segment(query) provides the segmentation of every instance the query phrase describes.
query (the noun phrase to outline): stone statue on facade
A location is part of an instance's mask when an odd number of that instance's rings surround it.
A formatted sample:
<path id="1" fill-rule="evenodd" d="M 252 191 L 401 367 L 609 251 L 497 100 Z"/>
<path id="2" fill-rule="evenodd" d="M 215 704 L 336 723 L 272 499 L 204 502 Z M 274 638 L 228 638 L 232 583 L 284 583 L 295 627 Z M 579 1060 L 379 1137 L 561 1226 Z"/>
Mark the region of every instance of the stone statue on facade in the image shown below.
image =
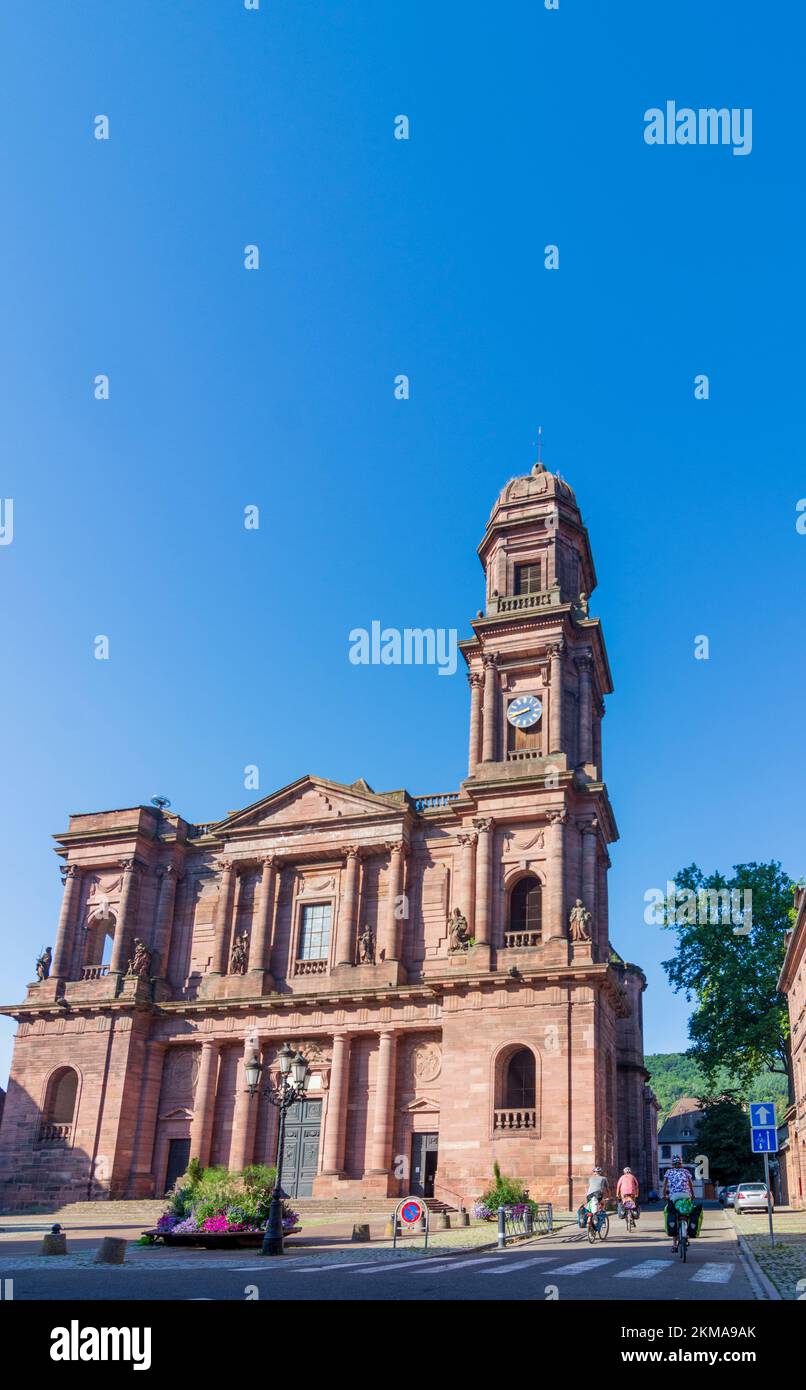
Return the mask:
<path id="1" fill-rule="evenodd" d="M 38 957 L 35 966 L 37 979 L 40 983 L 49 977 L 52 956 L 52 949 L 49 945 Z"/>
<path id="2" fill-rule="evenodd" d="M 236 937 L 231 952 L 229 970 L 229 974 L 244 974 L 247 968 L 248 958 L 248 933 L 245 931 Z"/>
<path id="3" fill-rule="evenodd" d="M 128 964 L 126 974 L 142 979 L 149 979 L 152 953 L 143 940 L 135 937 L 133 954 Z"/>
<path id="4" fill-rule="evenodd" d="M 375 964 L 375 941 L 373 931 L 367 923 L 360 935 L 358 942 L 358 964 Z"/>
<path id="5" fill-rule="evenodd" d="M 569 917 L 570 939 L 574 942 L 587 942 L 591 940 L 589 929 L 591 914 L 584 906 L 581 899 L 577 899 Z"/>
<path id="6" fill-rule="evenodd" d="M 467 920 L 460 909 L 454 908 L 449 920 L 449 949 L 451 953 L 468 949 L 470 939 Z"/>

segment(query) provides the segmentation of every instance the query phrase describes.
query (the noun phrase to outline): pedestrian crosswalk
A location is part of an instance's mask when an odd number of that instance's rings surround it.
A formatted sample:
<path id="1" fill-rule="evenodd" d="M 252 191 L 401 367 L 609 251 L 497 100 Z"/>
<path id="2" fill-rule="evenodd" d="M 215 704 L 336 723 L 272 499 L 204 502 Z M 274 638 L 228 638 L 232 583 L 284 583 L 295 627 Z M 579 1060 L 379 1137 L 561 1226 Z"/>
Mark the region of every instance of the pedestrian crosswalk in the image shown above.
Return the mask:
<path id="1" fill-rule="evenodd" d="M 607 1276 L 622 1280 L 647 1281 L 669 1272 L 678 1280 L 707 1284 L 728 1284 L 737 1267 L 734 1261 L 712 1261 L 697 1265 L 692 1261 L 683 1266 L 673 1257 L 643 1259 L 621 1268 L 610 1268 L 620 1263 L 618 1255 L 582 1257 L 556 1264 L 557 1254 L 532 1254 L 525 1250 L 519 1252 L 440 1257 L 436 1254 L 419 1258 L 399 1257 L 381 1261 L 365 1260 L 292 1263 L 276 1262 L 268 1268 L 285 1267 L 291 1274 L 314 1275 L 320 1272 L 339 1270 L 346 1275 L 359 1277 L 389 1274 L 427 1276 L 437 1278 L 461 1269 L 482 1277 L 510 1276 L 540 1266 L 537 1276 L 558 1276 L 564 1279 L 577 1278 L 607 1269 Z"/>

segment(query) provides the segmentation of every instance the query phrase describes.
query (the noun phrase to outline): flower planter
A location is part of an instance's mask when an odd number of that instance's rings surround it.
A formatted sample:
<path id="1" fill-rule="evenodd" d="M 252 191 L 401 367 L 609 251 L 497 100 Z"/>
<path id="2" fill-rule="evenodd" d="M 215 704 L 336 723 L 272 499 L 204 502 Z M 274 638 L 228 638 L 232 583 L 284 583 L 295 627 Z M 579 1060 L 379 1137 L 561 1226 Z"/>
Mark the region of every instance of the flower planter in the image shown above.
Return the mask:
<path id="1" fill-rule="evenodd" d="M 263 1232 L 243 1232 L 211 1233 L 203 1232 L 183 1234 L 175 1234 L 154 1228 L 142 1233 L 160 1241 L 167 1246 L 201 1247 L 207 1249 L 224 1249 L 257 1248 L 263 1245 Z M 285 1231 L 284 1236 L 299 1233 L 302 1228 L 297 1226 L 290 1231 Z"/>

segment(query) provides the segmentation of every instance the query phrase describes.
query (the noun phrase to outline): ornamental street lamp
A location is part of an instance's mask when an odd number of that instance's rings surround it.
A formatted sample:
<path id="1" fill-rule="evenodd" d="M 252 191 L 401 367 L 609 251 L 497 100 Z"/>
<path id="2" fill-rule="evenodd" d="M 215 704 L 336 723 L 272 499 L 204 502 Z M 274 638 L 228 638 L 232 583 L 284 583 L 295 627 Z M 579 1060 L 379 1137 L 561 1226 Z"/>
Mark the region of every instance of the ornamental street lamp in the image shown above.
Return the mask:
<path id="1" fill-rule="evenodd" d="M 272 1192 L 261 1255 L 283 1255 L 282 1202 L 288 1195 L 281 1189 L 280 1178 L 283 1162 L 286 1113 L 291 1105 L 304 1098 L 310 1077 L 309 1063 L 299 1051 L 295 1053 L 286 1041 L 278 1056 L 280 1081 L 276 1086 L 269 1080 L 265 1086 L 261 1086 L 262 1065 L 256 1053 L 244 1063 L 248 1094 L 254 1095 L 260 1092 L 279 1110 L 279 1126 L 275 1184 Z"/>

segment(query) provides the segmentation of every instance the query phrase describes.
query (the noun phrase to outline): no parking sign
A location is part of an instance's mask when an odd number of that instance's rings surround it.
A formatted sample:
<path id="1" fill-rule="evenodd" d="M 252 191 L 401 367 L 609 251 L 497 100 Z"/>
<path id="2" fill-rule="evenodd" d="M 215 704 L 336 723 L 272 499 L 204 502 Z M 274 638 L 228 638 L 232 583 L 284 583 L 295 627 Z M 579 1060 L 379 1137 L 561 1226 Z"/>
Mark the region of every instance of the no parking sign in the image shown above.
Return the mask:
<path id="1" fill-rule="evenodd" d="M 399 1202 L 395 1212 L 393 1240 L 393 1248 L 396 1248 L 398 1234 L 413 1234 L 421 1229 L 424 1233 L 424 1248 L 427 1248 L 428 1238 L 428 1207 L 419 1197 L 409 1196 L 404 1198 Z"/>

